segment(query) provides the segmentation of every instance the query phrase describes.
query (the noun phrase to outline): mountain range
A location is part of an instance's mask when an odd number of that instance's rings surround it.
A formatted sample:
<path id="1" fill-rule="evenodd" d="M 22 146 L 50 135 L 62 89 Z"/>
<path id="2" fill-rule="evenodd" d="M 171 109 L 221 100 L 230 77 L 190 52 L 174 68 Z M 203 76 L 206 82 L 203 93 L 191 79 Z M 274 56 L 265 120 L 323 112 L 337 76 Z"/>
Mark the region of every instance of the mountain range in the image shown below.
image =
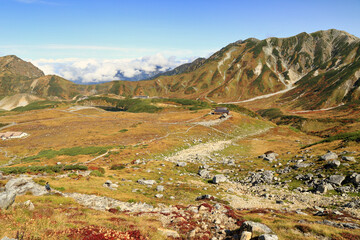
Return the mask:
<path id="1" fill-rule="evenodd" d="M 149 80 L 137 81 L 115 81 L 93 85 L 80 85 L 54 75 L 45 76 L 41 70 L 13 55 L 0 58 L 0 95 L 4 97 L 21 93 L 31 94 L 41 98 L 69 100 L 79 95 L 114 94 L 124 96 L 147 95 L 151 97 L 173 97 L 205 100 L 212 102 L 233 103 L 250 102 L 257 99 L 265 99 L 276 95 L 278 104 L 284 105 L 291 109 L 316 109 L 336 107 L 340 105 L 359 102 L 360 94 L 360 39 L 343 31 L 332 29 L 308 34 L 304 32 L 288 38 L 269 38 L 262 40 L 251 38 L 231 43 L 206 59 L 201 58 L 164 73 L 158 73 Z"/>

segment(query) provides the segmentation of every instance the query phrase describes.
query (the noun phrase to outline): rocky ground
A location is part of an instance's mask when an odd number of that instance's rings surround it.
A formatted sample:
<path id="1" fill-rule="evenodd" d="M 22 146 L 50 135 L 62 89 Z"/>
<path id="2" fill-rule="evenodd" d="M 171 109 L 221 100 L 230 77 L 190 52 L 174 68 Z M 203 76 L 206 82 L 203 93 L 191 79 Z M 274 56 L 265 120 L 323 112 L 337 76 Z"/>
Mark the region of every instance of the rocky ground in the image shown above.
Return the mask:
<path id="1" fill-rule="evenodd" d="M 180 140 L 185 144 L 169 153 L 150 154 L 125 163 L 111 165 L 110 156 L 115 150 L 109 150 L 97 156 L 92 156 L 82 163 L 89 170 L 73 170 L 68 172 L 13 174 L 0 173 L 0 224 L 8 227 L 0 230 L 0 238 L 11 237 L 21 239 L 42 239 L 45 230 L 49 233 L 49 239 L 208 239 L 214 240 L 227 239 L 360 239 L 360 170 L 357 163 L 360 159 L 356 146 L 351 148 L 341 148 L 332 146 L 328 148 L 300 149 L 301 140 L 275 139 L 268 137 L 280 129 L 270 124 L 240 129 L 233 123 L 231 117 L 219 120 L 201 121 L 201 116 L 187 121 L 183 131 L 152 138 L 147 143 L 156 142 L 177 134 L 186 134 L 198 126 L 212 130 L 206 137 L 185 136 Z M 26 226 L 23 222 L 35 221 L 42 231 L 37 238 L 31 233 L 19 236 L 19 228 Z M 264 147 L 256 145 L 259 149 L 267 149 L 258 156 L 249 154 L 245 146 L 259 141 Z M 65 219 L 57 220 L 54 214 L 48 214 L 48 225 L 43 223 L 45 214 L 41 211 L 40 220 L 35 220 L 41 208 L 51 212 L 57 211 Z M 53 183 L 53 189 L 49 193 L 44 186 L 46 181 Z M 84 219 L 101 214 L 105 215 L 91 222 Z M 143 221 L 151 224 L 140 232 Z M 282 151 L 271 151 L 268 146 L 276 146 Z M 217 126 L 228 124 L 228 132 Z M 130 151 L 138 151 L 137 144 Z M 125 227 L 126 223 L 132 221 L 136 222 Z M 111 221 L 103 224 L 102 218 Z M 72 219 L 72 215 L 84 217 Z M 50 199 L 52 204 L 43 203 Z M 291 152 L 285 149 L 291 145 Z M 61 166 L 61 161 L 55 164 Z"/>

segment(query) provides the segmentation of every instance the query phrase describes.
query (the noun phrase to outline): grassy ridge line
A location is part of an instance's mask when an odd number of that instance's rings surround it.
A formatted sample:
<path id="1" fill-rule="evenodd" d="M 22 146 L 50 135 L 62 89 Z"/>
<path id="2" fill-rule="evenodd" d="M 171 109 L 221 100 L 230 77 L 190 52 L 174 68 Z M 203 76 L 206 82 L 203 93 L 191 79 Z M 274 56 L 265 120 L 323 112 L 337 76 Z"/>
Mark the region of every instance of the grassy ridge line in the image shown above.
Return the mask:
<path id="1" fill-rule="evenodd" d="M 136 113 L 144 112 L 153 113 L 157 112 L 162 110 L 163 108 L 152 105 L 154 103 L 173 103 L 188 107 L 189 110 L 195 110 L 207 108 L 210 108 L 210 105 L 208 103 L 200 101 L 188 99 L 179 99 L 175 98 L 165 99 L 117 99 L 106 97 L 90 97 L 90 98 L 83 100 L 79 102 L 85 104 L 89 102 L 98 102 L 98 105 L 104 104 L 111 105 L 108 107 L 111 107 L 118 111 L 126 111 Z"/>
<path id="2" fill-rule="evenodd" d="M 53 101 L 36 101 L 38 102 L 34 102 L 22 107 L 18 107 L 13 109 L 12 111 L 17 112 L 22 112 L 34 110 L 37 110 L 49 108 L 54 108 L 61 102 Z"/>
<path id="3" fill-rule="evenodd" d="M 313 146 L 319 144 L 323 143 L 336 141 L 338 140 L 349 141 L 353 141 L 360 142 L 360 131 L 356 131 L 358 132 L 344 133 L 343 133 L 333 136 L 329 137 L 323 140 L 310 144 L 303 147 L 302 148 L 302 149 Z"/>

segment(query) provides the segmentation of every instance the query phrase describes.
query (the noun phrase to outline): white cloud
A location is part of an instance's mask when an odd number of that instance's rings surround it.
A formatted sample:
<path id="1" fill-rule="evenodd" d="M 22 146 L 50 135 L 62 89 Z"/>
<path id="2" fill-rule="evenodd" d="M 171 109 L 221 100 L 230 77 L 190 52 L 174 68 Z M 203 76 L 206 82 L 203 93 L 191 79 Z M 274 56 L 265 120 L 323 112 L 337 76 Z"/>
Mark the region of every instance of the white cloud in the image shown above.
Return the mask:
<path id="1" fill-rule="evenodd" d="M 92 83 L 115 80 L 122 80 L 115 76 L 119 71 L 126 77 L 130 78 L 139 74 L 143 71 L 148 73 L 156 70 L 157 67 L 160 67 L 162 71 L 176 67 L 184 63 L 189 62 L 189 59 L 177 59 L 174 57 L 166 57 L 160 54 L 139 58 L 119 59 L 105 59 L 101 60 L 97 59 L 79 59 L 75 58 L 55 59 L 48 59 L 28 60 L 31 62 L 42 70 L 43 70 L 45 74 L 55 74 L 65 78 L 66 79 L 76 81 L 81 81 L 84 83 Z"/>

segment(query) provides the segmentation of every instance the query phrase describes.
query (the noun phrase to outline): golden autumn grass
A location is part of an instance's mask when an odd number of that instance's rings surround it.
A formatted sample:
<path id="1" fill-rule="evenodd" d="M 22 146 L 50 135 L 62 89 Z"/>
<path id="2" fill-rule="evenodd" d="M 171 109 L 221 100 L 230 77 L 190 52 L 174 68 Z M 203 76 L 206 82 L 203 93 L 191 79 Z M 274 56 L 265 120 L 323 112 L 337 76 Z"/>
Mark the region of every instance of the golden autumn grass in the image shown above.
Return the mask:
<path id="1" fill-rule="evenodd" d="M 1 148 L 6 150 L 10 155 L 18 157 L 14 166 L 42 165 L 54 165 L 58 162 L 66 164 L 82 163 L 93 169 L 104 168 L 105 172 L 103 176 L 83 177 L 74 172 L 62 173 L 69 174 L 62 178 L 56 178 L 56 174 L 49 174 L 36 179 L 35 181 L 41 183 L 49 181 L 53 188 L 66 192 L 75 192 L 105 196 L 128 202 L 145 202 L 155 206 L 159 203 L 170 205 L 179 204 L 183 205 L 196 204 L 195 198 L 203 194 L 210 194 L 221 200 L 225 192 L 205 180 L 201 180 L 196 176 L 200 163 L 189 164 L 182 168 L 176 167 L 174 163 L 163 161 L 164 156 L 170 156 L 179 150 L 191 147 L 199 138 L 203 142 L 237 138 L 233 143 L 219 152 L 222 156 L 235 158 L 236 164 L 246 171 L 238 172 L 245 175 L 249 171 L 257 168 L 274 169 L 271 165 L 255 157 L 271 150 L 279 153 L 284 163 L 292 156 L 300 152 L 302 146 L 319 140 L 318 137 L 306 135 L 285 126 L 277 126 L 267 121 L 256 119 L 237 113 L 232 113 L 232 118 L 218 125 L 207 127 L 193 124 L 197 122 L 215 120 L 216 116 L 209 115 L 209 110 L 188 111 L 188 110 L 173 109 L 154 114 L 144 113 L 108 112 L 96 109 L 86 109 L 72 112 L 65 106 L 59 108 L 33 111 L 17 114 L 4 115 L 0 117 L 0 123 L 17 123 L 6 130 L 27 132 L 31 135 L 24 139 L 1 141 Z M 18 231 L 22 231 L 30 237 L 41 239 L 66 239 L 65 230 L 94 225 L 119 231 L 139 230 L 143 235 L 153 239 L 162 239 L 157 230 L 162 224 L 151 217 L 135 217 L 124 214 L 114 216 L 112 213 L 92 210 L 81 206 L 70 199 L 57 196 L 46 196 L 38 197 L 26 195 L 15 198 L 17 204 L 31 199 L 35 206 L 35 211 L 30 211 L 21 207 L 17 207 L 1 211 L 0 225 L 4 226 L 0 231 L 0 235 L 14 237 Z M 247 220 L 260 220 L 274 230 L 281 239 L 315 239 L 319 236 L 330 237 L 335 236 L 341 238 L 342 233 L 348 231 L 316 224 L 309 224 L 310 230 L 307 234 L 297 230 L 296 226 L 303 217 L 286 213 L 255 213 L 247 210 L 240 213 Z M 43 150 L 58 150 L 66 148 L 91 146 L 104 147 L 108 152 L 102 157 L 95 159 L 99 154 L 91 155 L 77 155 L 73 156 L 61 155 L 50 158 L 43 157 L 30 162 L 22 162 L 26 157 L 35 156 Z M 155 198 L 156 191 L 155 187 L 149 188 L 136 182 L 140 178 L 153 179 L 166 188 L 161 199 Z M 315 145 L 312 149 L 314 154 L 322 154 L 330 148 L 335 149 L 340 142 Z M 102 186 L 107 179 L 119 184 L 118 190 L 110 190 Z M 0 163 L 5 163 L 11 159 L 2 152 L 0 156 Z M 111 165 L 122 164 L 125 168 L 118 170 L 111 170 Z M 310 221 L 325 219 L 309 215 L 305 217 Z M 131 163 L 137 159 L 146 160 L 144 164 L 136 165 Z M 350 143 L 345 149 L 350 150 L 357 149 L 357 145 Z M 218 171 L 227 170 L 223 165 L 217 165 Z M 265 133 L 251 134 L 269 128 Z M 357 230 L 349 233 L 360 235 Z M 0 187 L 7 182 L 1 181 Z M 122 219 L 117 222 L 113 218 Z M 172 195 L 176 199 L 169 199 Z"/>

